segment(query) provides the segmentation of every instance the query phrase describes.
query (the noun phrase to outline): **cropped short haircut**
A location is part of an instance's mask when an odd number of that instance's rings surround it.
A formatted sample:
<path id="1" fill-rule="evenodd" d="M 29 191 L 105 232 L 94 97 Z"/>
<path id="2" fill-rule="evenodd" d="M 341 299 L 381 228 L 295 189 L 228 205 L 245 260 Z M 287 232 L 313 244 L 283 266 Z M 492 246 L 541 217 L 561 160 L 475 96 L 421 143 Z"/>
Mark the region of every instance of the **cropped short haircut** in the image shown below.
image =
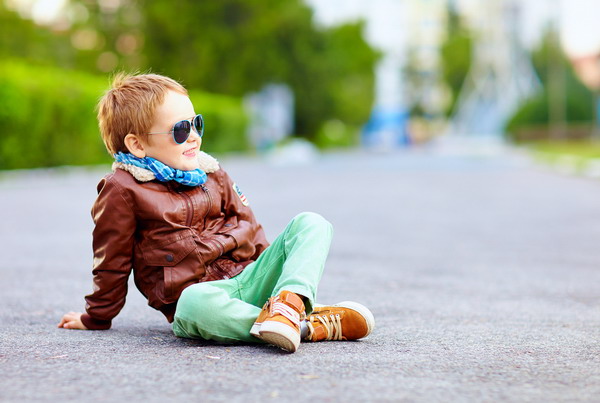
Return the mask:
<path id="1" fill-rule="evenodd" d="M 108 152 L 112 155 L 118 152 L 128 152 L 124 140 L 127 134 L 135 134 L 140 136 L 145 140 L 153 124 L 156 110 L 163 102 L 168 91 L 172 90 L 188 96 L 187 90 L 180 84 L 171 78 L 156 74 L 135 74 L 119 73 L 114 78 L 110 89 L 103 95 L 98 104 L 97 111 L 98 122 L 101 135 Z"/>

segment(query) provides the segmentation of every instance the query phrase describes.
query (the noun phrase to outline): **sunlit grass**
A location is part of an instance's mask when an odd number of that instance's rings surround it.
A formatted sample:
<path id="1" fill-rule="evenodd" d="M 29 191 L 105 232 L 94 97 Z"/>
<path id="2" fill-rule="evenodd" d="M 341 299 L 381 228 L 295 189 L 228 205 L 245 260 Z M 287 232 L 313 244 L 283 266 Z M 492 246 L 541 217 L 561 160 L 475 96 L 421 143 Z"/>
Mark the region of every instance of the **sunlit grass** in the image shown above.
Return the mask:
<path id="1" fill-rule="evenodd" d="M 582 175 L 600 179 L 600 140 L 591 139 L 585 140 L 555 141 L 549 140 L 530 142 L 522 145 L 531 152 L 534 158 L 541 163 L 551 165 L 560 172 L 567 174 Z"/>
<path id="2" fill-rule="evenodd" d="M 600 158 L 600 139 L 598 140 L 572 140 L 568 141 L 548 140 L 539 141 L 521 144 L 526 148 L 536 153 L 544 154 L 549 157 L 570 156 L 588 159 Z"/>

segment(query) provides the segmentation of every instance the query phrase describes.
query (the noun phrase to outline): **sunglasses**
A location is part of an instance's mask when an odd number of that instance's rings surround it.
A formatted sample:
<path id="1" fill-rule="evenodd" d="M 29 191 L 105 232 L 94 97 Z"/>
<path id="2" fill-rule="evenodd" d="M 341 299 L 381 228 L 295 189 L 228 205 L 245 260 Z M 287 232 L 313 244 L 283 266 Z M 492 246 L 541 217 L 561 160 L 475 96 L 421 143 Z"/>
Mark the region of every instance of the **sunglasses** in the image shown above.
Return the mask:
<path id="1" fill-rule="evenodd" d="M 172 134 L 174 139 L 177 144 L 182 144 L 187 141 L 190 135 L 192 127 L 197 134 L 201 137 L 203 136 L 204 124 L 203 118 L 200 113 L 191 119 L 187 120 L 182 120 L 175 123 L 171 131 L 163 133 L 146 133 L 149 134 Z"/>

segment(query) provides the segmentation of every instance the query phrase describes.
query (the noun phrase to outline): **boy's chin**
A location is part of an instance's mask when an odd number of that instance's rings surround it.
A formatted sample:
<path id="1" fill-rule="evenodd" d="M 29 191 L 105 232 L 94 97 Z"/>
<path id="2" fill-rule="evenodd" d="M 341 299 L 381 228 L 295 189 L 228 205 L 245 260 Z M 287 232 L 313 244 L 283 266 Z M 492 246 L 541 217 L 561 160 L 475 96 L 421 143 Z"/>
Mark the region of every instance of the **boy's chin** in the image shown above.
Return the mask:
<path id="1" fill-rule="evenodd" d="M 198 156 L 195 156 L 193 159 L 191 158 L 186 161 L 182 161 L 179 165 L 178 168 L 179 170 L 188 171 L 199 169 L 200 165 L 199 161 L 198 160 Z"/>
<path id="2" fill-rule="evenodd" d="M 179 168 L 178 169 L 182 171 L 192 171 L 198 169 L 199 169 L 199 165 L 195 164 L 197 165 L 186 165 L 185 167 Z"/>

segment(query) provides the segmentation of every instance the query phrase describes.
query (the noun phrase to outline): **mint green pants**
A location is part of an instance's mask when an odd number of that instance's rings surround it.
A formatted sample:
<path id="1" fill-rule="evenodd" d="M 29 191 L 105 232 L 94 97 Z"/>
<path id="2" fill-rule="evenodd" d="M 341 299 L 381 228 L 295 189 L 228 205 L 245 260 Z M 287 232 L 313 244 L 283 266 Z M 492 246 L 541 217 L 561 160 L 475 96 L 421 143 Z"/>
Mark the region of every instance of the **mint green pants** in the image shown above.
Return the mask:
<path id="1" fill-rule="evenodd" d="M 250 329 L 258 316 L 264 303 L 271 297 L 277 295 L 284 290 L 290 291 L 306 297 L 306 312 L 311 312 L 316 296 L 317 289 L 328 253 L 333 231 L 331 224 L 319 215 L 314 213 L 301 213 L 290 222 L 285 229 L 261 255 L 241 273 L 234 278 L 195 284 L 185 289 L 178 300 L 174 321 L 172 325 L 176 336 L 188 338 L 199 338 L 227 343 L 240 341 L 249 342 L 260 342 L 249 334 Z"/>

